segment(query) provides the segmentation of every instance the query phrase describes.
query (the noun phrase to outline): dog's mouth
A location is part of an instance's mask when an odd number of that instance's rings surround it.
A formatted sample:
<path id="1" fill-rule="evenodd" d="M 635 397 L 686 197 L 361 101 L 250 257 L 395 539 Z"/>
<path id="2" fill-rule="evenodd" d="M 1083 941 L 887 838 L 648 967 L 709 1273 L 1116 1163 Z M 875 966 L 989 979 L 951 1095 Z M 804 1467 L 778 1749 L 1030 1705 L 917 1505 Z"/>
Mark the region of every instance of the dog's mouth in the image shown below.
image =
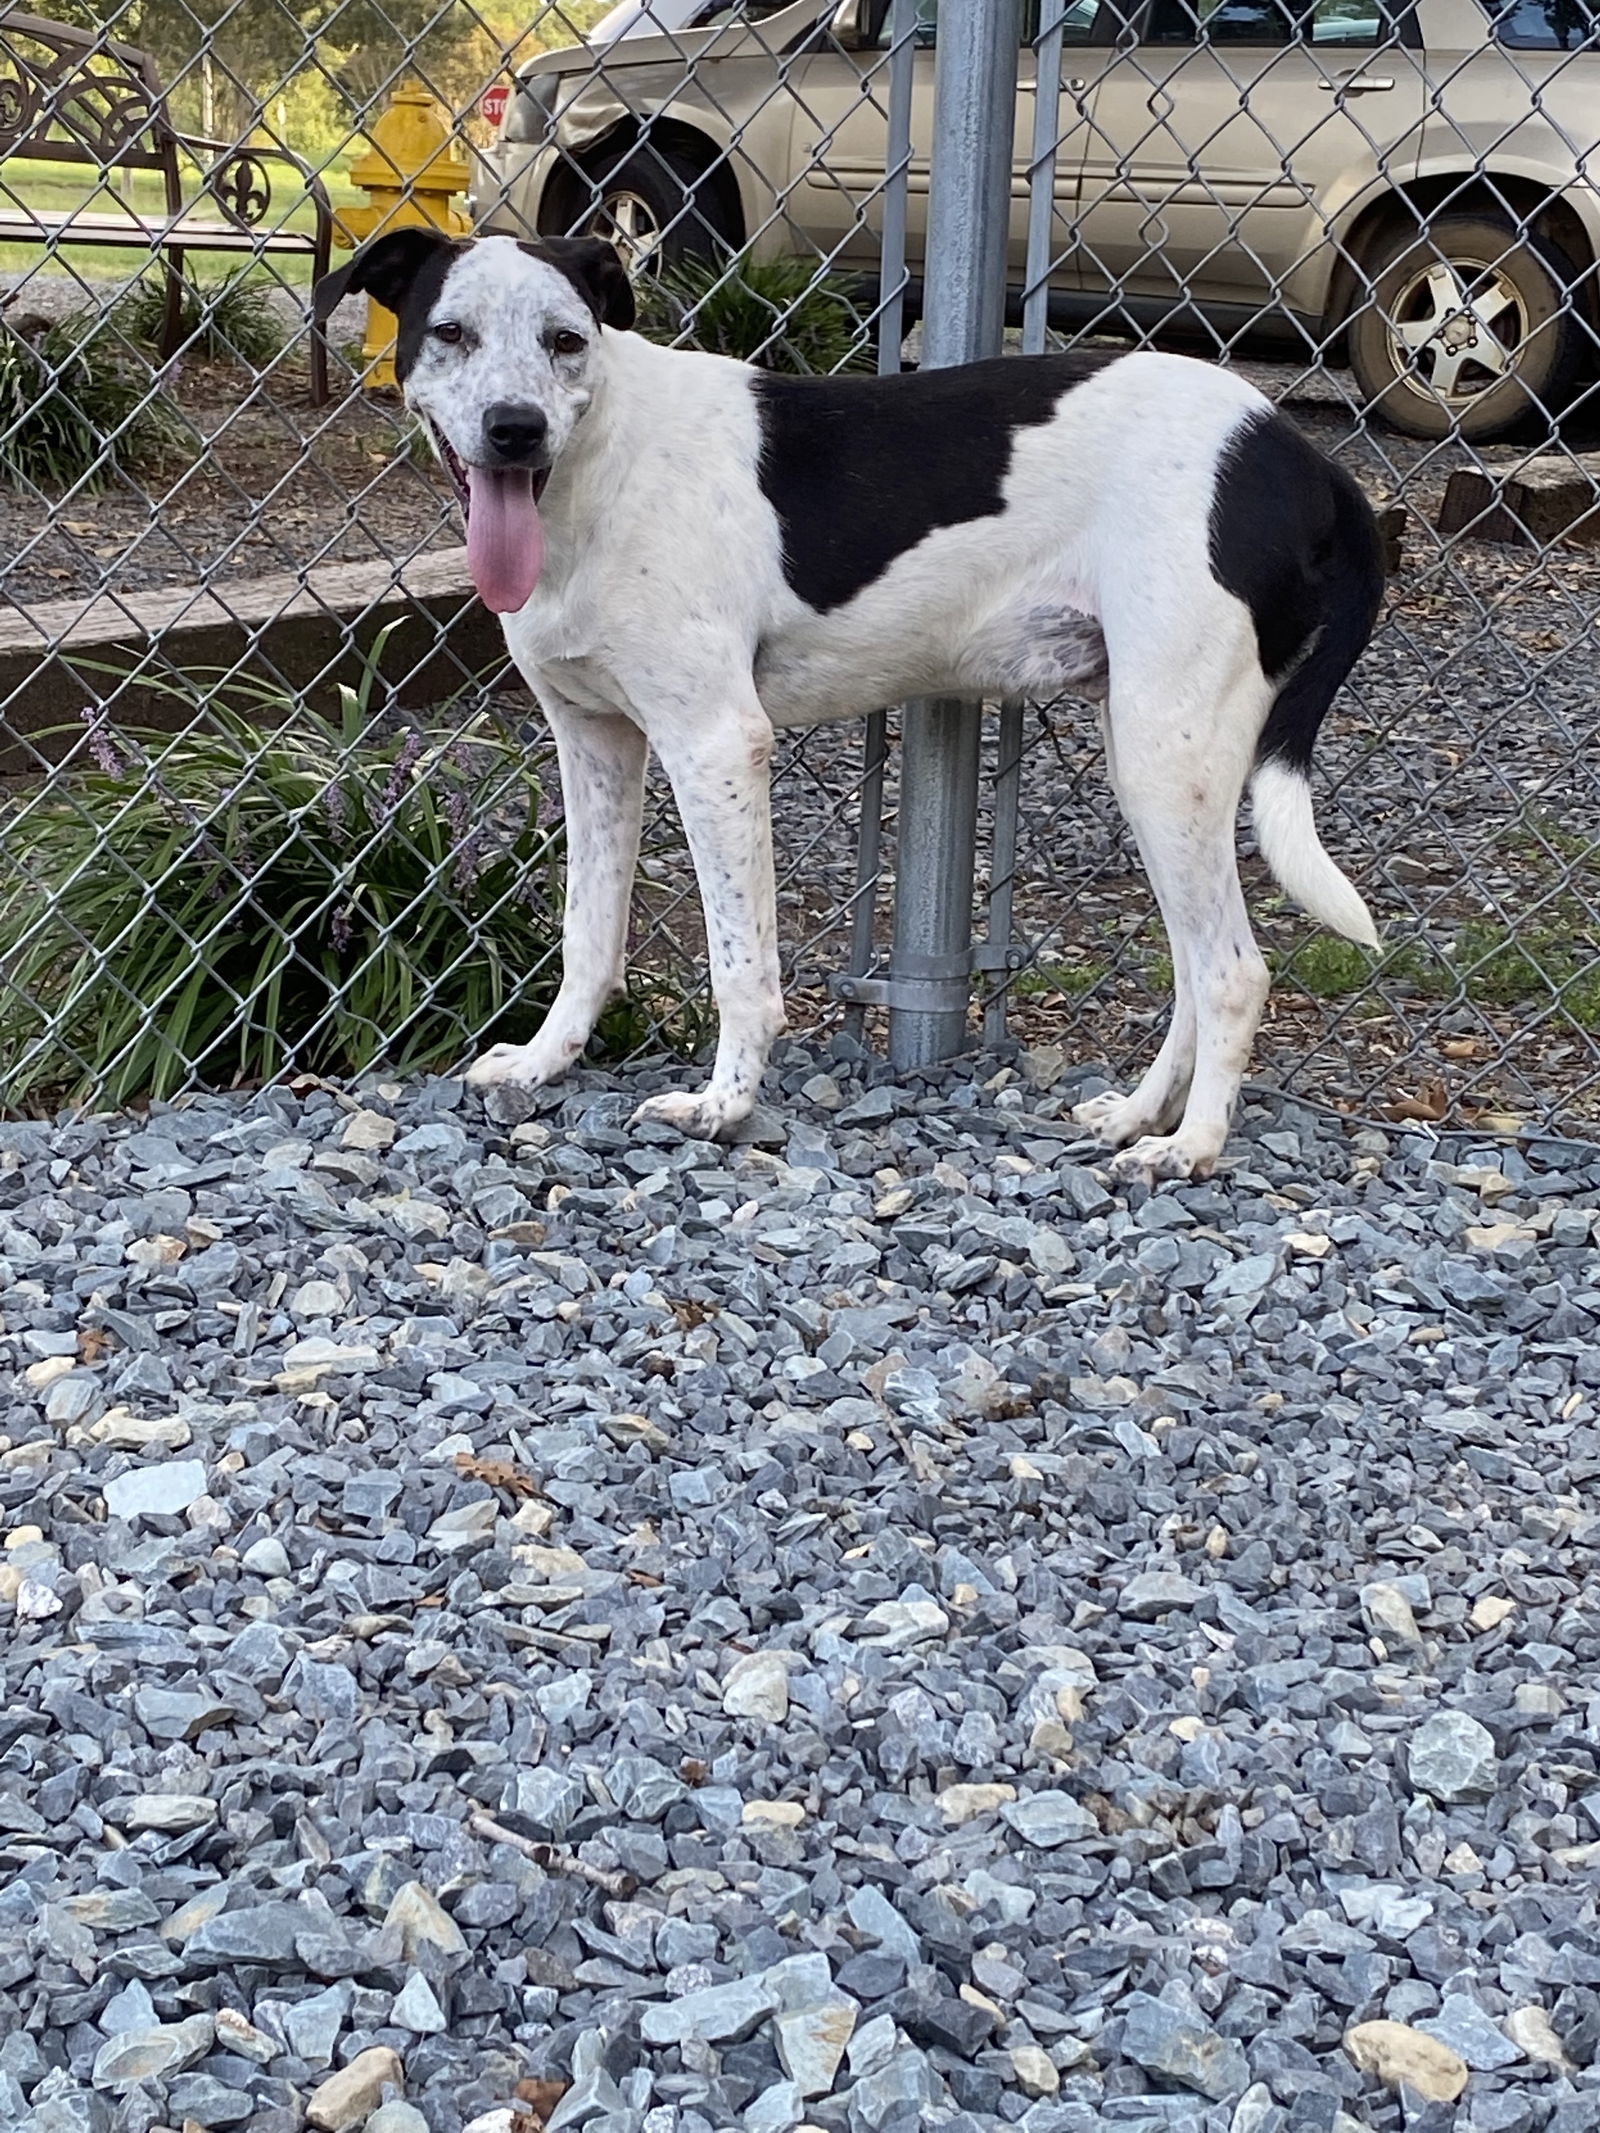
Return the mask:
<path id="1" fill-rule="evenodd" d="M 465 464 L 434 424 L 434 434 L 442 460 L 458 492 L 467 523 L 467 554 L 469 571 L 482 601 L 492 612 L 515 613 L 527 603 L 537 586 L 544 559 L 544 535 L 538 505 L 549 479 L 550 468 L 493 469 Z"/>

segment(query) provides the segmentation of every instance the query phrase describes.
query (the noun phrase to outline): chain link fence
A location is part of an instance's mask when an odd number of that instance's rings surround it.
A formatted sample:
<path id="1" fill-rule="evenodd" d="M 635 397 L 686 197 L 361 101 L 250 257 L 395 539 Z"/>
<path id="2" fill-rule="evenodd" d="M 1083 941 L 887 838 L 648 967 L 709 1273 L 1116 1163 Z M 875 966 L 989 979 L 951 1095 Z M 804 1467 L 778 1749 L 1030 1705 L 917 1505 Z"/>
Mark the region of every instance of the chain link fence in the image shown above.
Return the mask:
<path id="1" fill-rule="evenodd" d="M 345 307 L 323 351 L 305 323 L 309 283 L 338 245 L 403 214 L 522 236 L 594 229 L 619 242 L 655 335 L 796 369 L 896 369 L 917 358 L 939 54 L 936 0 L 678 0 L 509 8 L 466 0 L 129 0 L 57 21 L 0 11 L 0 509 L 5 531 L 0 639 L 0 1094 L 10 1104 L 129 1099 L 275 1074 L 441 1065 L 533 1027 L 555 983 L 560 834 L 553 763 L 489 617 L 470 600 L 454 499 L 393 394 L 371 388 L 385 324 Z M 1255 895 L 1279 974 L 1257 1071 L 1349 1108 L 1436 1120 L 1580 1122 L 1600 1112 L 1600 950 L 1594 868 L 1600 810 L 1587 742 L 1600 702 L 1600 146 L 1600 23 L 1589 0 L 1147 0 L 1030 0 L 1015 7 L 1019 80 L 991 121 L 1013 151 L 1006 275 L 1012 347 L 1174 345 L 1245 369 L 1354 472 L 1385 512 L 1395 563 L 1389 612 L 1322 742 L 1318 801 L 1325 837 L 1379 912 L 1388 944 L 1378 965 Z M 1087 706 L 996 705 L 984 726 L 971 1028 L 1128 1069 L 1153 1042 L 1169 978 L 1151 899 L 1102 778 Z M 896 716 L 784 738 L 774 796 L 792 1019 L 865 1031 L 891 957 L 900 766 Z M 655 790 L 635 920 L 633 992 L 604 1028 L 613 1048 L 693 1047 L 705 1033 L 699 909 L 674 816 Z"/>

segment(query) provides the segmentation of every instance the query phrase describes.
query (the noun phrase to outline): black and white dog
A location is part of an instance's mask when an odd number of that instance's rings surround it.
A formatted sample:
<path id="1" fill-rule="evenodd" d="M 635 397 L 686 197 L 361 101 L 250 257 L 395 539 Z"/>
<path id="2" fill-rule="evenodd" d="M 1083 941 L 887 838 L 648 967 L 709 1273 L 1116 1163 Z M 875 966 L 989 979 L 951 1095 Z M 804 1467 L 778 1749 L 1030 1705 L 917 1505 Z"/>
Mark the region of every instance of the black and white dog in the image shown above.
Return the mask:
<path id="1" fill-rule="evenodd" d="M 366 291 L 398 315 L 397 373 L 463 495 L 471 573 L 555 734 L 569 838 L 563 980 L 547 1020 L 528 1045 L 493 1047 L 469 1071 L 473 1084 L 544 1084 L 571 1066 L 622 978 L 648 748 L 669 773 L 701 884 L 720 1037 L 708 1087 L 653 1098 L 636 1114 L 715 1139 L 751 1111 L 770 1046 L 783 1027 L 768 786 L 774 728 L 841 719 L 914 697 L 1076 693 L 1100 696 L 1110 779 L 1147 867 L 1170 939 L 1176 1002 L 1167 1038 L 1137 1090 L 1078 1108 L 1130 1177 L 1203 1175 L 1220 1154 L 1268 988 L 1239 885 L 1234 827 L 1247 783 L 1263 855 L 1281 884 L 1317 919 L 1357 942 L 1377 943 L 1365 904 L 1318 842 L 1306 775 L 1319 722 L 1370 635 L 1384 583 L 1375 522 L 1357 487 L 1233 374 L 1183 357 L 1135 352 L 1090 370 L 1067 356 L 1012 359 L 884 380 L 780 378 L 716 356 L 665 349 L 635 335 L 632 290 L 613 249 L 594 240 L 458 240 L 410 228 L 374 240 L 314 292 L 319 322 L 348 294 Z"/>

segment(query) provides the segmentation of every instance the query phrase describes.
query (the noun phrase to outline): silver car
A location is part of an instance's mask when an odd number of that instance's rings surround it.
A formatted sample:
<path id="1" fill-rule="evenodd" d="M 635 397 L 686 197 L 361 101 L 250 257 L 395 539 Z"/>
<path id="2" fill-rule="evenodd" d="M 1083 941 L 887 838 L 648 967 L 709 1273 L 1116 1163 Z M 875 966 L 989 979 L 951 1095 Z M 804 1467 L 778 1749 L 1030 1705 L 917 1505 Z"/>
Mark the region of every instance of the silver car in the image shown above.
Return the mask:
<path id="1" fill-rule="evenodd" d="M 1272 340 L 1348 356 L 1364 395 L 1398 427 L 1415 435 L 1494 439 L 1534 413 L 1555 414 L 1596 374 L 1600 335 L 1600 0 L 1073 0 L 1066 17 L 1055 184 L 1058 230 L 1050 303 L 1056 322 L 1101 331 Z M 810 252 L 842 268 L 876 268 L 887 155 L 887 0 L 749 0 L 738 6 L 630 0 L 610 40 L 541 56 L 523 70 L 474 197 L 481 226 L 526 234 L 592 227 L 616 236 L 639 267 L 688 251 Z M 938 0 L 920 0 L 908 220 L 913 268 L 925 236 Z M 1024 9 L 1011 227 L 1013 285 L 1023 278 L 1035 85 L 1035 0 Z"/>

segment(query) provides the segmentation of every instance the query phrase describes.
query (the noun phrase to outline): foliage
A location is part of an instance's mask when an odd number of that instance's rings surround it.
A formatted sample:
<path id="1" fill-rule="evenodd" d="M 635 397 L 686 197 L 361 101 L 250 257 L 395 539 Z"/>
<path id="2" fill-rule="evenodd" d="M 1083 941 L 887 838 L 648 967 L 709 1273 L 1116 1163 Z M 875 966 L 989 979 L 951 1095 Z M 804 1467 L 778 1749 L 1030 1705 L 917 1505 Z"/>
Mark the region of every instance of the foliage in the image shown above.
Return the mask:
<path id="1" fill-rule="evenodd" d="M 9 326 L 0 326 L 0 479 L 16 486 L 58 490 L 77 484 L 101 487 L 118 465 L 138 467 L 173 455 L 186 434 L 171 403 L 151 389 L 150 373 L 98 329 L 93 313 L 46 327 L 33 338 Z"/>
<path id="2" fill-rule="evenodd" d="M 855 284 L 846 276 L 819 269 L 814 261 L 799 257 L 756 259 L 747 251 L 728 261 L 684 260 L 636 284 L 641 331 L 655 338 L 749 361 L 769 370 L 803 374 L 824 374 L 874 367 L 868 330 L 855 303 Z"/>
<path id="3" fill-rule="evenodd" d="M 179 737 L 141 733 L 126 758 L 102 724 L 91 724 L 85 745 L 97 767 L 47 800 L 19 803 L 20 821 L 0 826 L 0 1089 L 13 1105 L 44 1088 L 57 1095 L 68 1062 L 73 1094 L 123 1104 L 140 1095 L 167 1096 L 190 1082 L 267 1078 L 289 1066 L 353 1075 L 381 1060 L 403 1070 L 445 1066 L 484 1041 L 530 1036 L 555 986 L 561 832 L 541 820 L 542 786 L 526 750 L 482 716 L 431 734 L 377 729 L 372 706 L 376 654 L 358 689 L 344 689 L 340 718 L 326 719 L 261 687 L 233 684 L 226 700 L 190 680 L 173 686 L 194 720 Z"/>
<path id="4" fill-rule="evenodd" d="M 454 112 L 463 113 L 488 82 L 542 50 L 571 44 L 602 15 L 610 0 L 521 0 L 485 0 L 273 0 L 271 5 L 250 5 L 244 0 L 126 0 L 109 21 L 102 0 L 52 0 L 51 17 L 111 34 L 154 55 L 182 126 L 234 140 L 263 124 L 271 137 L 320 161 L 383 106 L 401 77 L 417 74 Z"/>
<path id="5" fill-rule="evenodd" d="M 180 306 L 180 347 L 184 356 L 201 361 L 233 361 L 255 370 L 265 369 L 282 350 L 287 335 L 271 300 L 272 281 L 251 269 L 237 269 L 204 289 L 185 277 Z M 159 274 L 144 277 L 109 309 L 108 323 L 133 344 L 152 350 L 158 349 L 165 322 L 166 276 Z"/>

